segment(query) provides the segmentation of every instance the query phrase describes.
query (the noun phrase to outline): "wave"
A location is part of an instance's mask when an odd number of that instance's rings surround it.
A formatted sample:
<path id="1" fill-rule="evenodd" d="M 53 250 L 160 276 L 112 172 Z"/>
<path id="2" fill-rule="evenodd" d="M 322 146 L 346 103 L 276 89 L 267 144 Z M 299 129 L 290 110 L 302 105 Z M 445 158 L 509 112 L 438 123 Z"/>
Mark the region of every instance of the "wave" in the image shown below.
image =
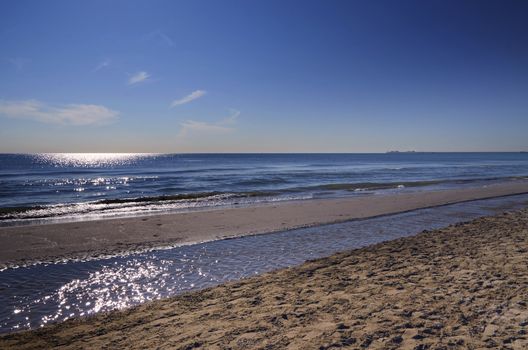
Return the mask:
<path id="1" fill-rule="evenodd" d="M 235 183 L 239 186 L 256 186 L 269 185 L 273 185 L 284 184 L 289 182 L 288 180 L 281 177 L 271 177 L 267 178 L 257 178 L 241 180 Z"/>
<path id="2" fill-rule="evenodd" d="M 421 187 L 434 185 L 451 182 L 446 180 L 433 180 L 429 181 L 411 181 L 389 182 L 385 183 L 379 182 L 346 183 L 325 184 L 314 186 L 300 187 L 291 190 L 295 191 L 316 190 L 348 191 L 371 190 L 378 190 L 399 188 L 408 187 Z M 470 181 L 475 181 L 473 180 L 467 180 Z"/>
<path id="3" fill-rule="evenodd" d="M 42 219 L 56 217 L 72 217 L 84 215 L 100 215 L 104 216 L 159 212 L 178 209 L 183 209 L 214 206 L 230 204 L 237 204 L 237 199 L 247 199 L 257 197 L 272 197 L 278 195 L 279 192 L 256 191 L 252 192 L 232 193 L 212 192 L 190 193 L 171 195 L 151 196 L 128 198 L 121 198 L 105 199 L 94 201 L 45 205 L 10 207 L 0 207 L 0 222 L 8 222 L 32 219 Z"/>
<path id="4" fill-rule="evenodd" d="M 519 177 L 439 180 L 415 181 L 369 182 L 332 183 L 274 189 L 237 192 L 224 192 L 216 191 L 185 193 L 166 195 L 123 198 L 110 198 L 84 202 L 43 205 L 8 207 L 0 207 L 0 222 L 9 222 L 33 219 L 42 219 L 56 217 L 79 217 L 85 215 L 100 215 L 104 216 L 149 213 L 155 213 L 164 211 L 228 205 L 247 204 L 269 201 L 302 199 L 311 198 L 320 194 L 340 196 L 345 192 L 371 192 L 395 189 L 424 187 L 444 184 L 459 185 L 487 181 L 501 180 L 528 179 L 524 176 Z M 261 179 L 252 180 L 254 184 L 281 182 L 280 178 L 261 181 Z"/>
<path id="5" fill-rule="evenodd" d="M 401 188 L 405 188 L 422 187 L 445 184 L 458 185 L 469 184 L 479 182 L 517 180 L 526 180 L 528 177 L 522 176 L 516 176 L 514 177 L 503 177 L 483 178 L 461 179 L 443 179 L 435 180 L 413 181 L 376 182 L 364 182 L 342 183 L 337 183 L 325 184 L 292 188 L 285 190 L 294 192 L 301 191 L 319 190 L 334 191 L 340 191 L 379 190 Z"/>

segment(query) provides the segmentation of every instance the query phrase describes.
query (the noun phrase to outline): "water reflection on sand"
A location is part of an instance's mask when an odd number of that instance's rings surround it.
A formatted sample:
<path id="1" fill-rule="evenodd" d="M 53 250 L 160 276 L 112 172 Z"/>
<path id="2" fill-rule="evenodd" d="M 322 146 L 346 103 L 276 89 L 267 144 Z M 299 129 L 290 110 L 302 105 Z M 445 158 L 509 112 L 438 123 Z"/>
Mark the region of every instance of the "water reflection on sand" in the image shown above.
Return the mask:
<path id="1" fill-rule="evenodd" d="M 62 321 L 77 316 L 83 316 L 103 311 L 125 308 L 151 300 L 174 295 L 187 291 L 206 287 L 268 271 L 301 263 L 306 260 L 329 255 L 335 252 L 360 247 L 417 233 L 425 229 L 439 228 L 450 224 L 521 207 L 528 202 L 528 195 L 513 196 L 469 202 L 368 219 L 281 232 L 270 234 L 217 241 L 107 259 L 46 265 L 39 265 L 0 272 L 0 332 L 7 332 L 19 329 L 39 327 L 50 322 Z"/>

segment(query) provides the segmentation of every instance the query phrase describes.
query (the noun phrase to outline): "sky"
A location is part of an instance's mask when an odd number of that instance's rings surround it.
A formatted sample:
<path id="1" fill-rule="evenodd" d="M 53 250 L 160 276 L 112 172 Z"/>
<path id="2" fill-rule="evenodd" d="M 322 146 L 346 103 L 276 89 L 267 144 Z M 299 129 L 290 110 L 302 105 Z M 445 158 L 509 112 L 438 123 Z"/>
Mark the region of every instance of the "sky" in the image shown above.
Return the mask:
<path id="1" fill-rule="evenodd" d="M 27 152 L 383 152 L 391 150 L 440 151 L 528 151 L 528 1 L 448 1 L 327 1 L 291 0 L 191 1 L 5 0 L 0 2 L 0 152 L 12 153 Z"/>

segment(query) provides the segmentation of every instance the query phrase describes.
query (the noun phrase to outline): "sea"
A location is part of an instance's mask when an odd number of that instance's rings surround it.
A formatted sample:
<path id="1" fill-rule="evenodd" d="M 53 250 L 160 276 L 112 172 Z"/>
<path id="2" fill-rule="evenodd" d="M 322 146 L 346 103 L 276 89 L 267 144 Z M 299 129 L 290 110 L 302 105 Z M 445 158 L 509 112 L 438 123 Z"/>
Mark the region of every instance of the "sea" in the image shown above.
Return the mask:
<path id="1" fill-rule="evenodd" d="M 528 179 L 528 153 L 445 153 L 392 152 L 380 154 L 155 154 L 131 153 L 68 153 L 0 154 L 0 226 L 99 219 L 238 206 L 244 206 L 273 202 L 372 195 L 416 191 L 423 191 L 488 185 L 497 182 Z"/>

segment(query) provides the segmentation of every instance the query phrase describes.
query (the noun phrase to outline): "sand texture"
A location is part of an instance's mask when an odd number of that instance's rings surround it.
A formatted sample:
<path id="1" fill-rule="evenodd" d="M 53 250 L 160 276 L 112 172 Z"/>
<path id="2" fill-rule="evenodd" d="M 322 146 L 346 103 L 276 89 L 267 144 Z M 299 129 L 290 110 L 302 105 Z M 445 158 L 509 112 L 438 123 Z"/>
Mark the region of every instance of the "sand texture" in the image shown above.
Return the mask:
<path id="1" fill-rule="evenodd" d="M 387 214 L 469 200 L 524 193 L 528 193 L 528 181 L 519 180 L 484 187 L 371 196 L 364 196 L 352 198 L 298 201 L 239 208 L 233 208 L 120 219 L 0 228 L 0 267 L 21 265 L 38 261 L 53 261 L 71 258 L 84 258 L 119 253 L 141 249 L 207 241 L 224 238 L 263 233 Z"/>
<path id="2" fill-rule="evenodd" d="M 471 222 L 338 254 L 325 258 L 307 262 L 297 267 L 277 271 L 208 289 L 150 303 L 122 312 L 115 312 L 86 319 L 74 320 L 37 330 L 0 337 L 0 348 L 42 349 L 47 348 L 70 349 L 338 349 L 528 349 L 528 208 L 517 212 L 478 219 Z"/>

